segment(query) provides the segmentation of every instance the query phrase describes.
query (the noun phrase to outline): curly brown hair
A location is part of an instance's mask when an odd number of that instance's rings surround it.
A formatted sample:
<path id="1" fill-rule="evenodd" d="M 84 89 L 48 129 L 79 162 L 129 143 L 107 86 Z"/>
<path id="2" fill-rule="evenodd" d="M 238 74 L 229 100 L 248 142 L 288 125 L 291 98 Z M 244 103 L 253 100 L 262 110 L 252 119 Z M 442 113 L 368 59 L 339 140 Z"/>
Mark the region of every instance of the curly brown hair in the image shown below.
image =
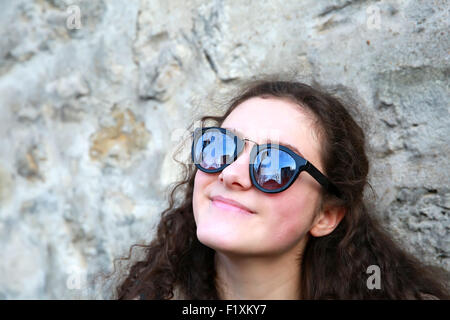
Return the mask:
<path id="1" fill-rule="evenodd" d="M 346 214 L 336 229 L 327 236 L 310 238 L 307 242 L 299 268 L 301 272 L 300 290 L 302 299 L 422 299 L 427 294 L 443 299 L 449 299 L 448 272 L 436 266 L 427 265 L 401 247 L 382 226 L 376 217 L 375 210 L 363 194 L 366 185 L 372 188 L 368 182 L 369 162 L 366 152 L 366 140 L 364 131 L 351 114 L 353 100 L 345 101 L 316 84 L 309 85 L 295 81 L 266 77 L 244 82 L 239 93 L 230 100 L 226 112 L 220 116 L 207 115 L 200 118 L 201 123 L 213 120 L 219 127 L 229 114 L 244 101 L 250 98 L 267 96 L 288 98 L 300 106 L 312 112 L 316 120 L 315 127 L 321 138 L 321 159 L 324 166 L 324 174 L 340 189 L 342 196 L 340 200 L 322 188 L 322 205 L 331 202 L 346 207 Z M 174 289 L 187 299 L 220 299 L 216 283 L 216 273 L 214 261 L 215 251 L 199 242 L 197 238 L 192 204 L 194 179 L 197 168 L 189 161 L 183 164 L 183 178 L 175 183 L 170 195 L 168 208 L 162 212 L 156 235 L 148 245 L 136 244 L 130 248 L 128 257 L 120 260 L 128 260 L 134 246 L 145 247 L 145 258 L 132 264 L 125 278 L 116 287 L 116 299 L 174 299 Z M 367 285 L 367 269 L 371 264 L 380 267 L 382 284 L 380 290 L 370 290 Z"/>

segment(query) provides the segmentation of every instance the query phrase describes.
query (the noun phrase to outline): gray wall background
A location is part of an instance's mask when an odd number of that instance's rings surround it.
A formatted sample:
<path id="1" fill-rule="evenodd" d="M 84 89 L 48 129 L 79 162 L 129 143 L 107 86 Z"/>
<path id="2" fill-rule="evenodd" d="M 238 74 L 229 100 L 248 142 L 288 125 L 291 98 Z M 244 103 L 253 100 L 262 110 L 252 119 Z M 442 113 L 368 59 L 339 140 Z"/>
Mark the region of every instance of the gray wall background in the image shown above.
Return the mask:
<path id="1" fill-rule="evenodd" d="M 281 1 L 129 0 L 70 1 L 66 0 L 0 0 L 0 299 L 75 299 L 108 298 L 85 281 L 99 270 L 111 271 L 113 259 L 127 254 L 131 244 L 151 239 L 158 215 L 166 206 L 166 188 L 176 179 L 179 167 L 171 157 L 192 119 L 205 112 L 217 112 L 206 102 L 209 92 L 226 94 L 240 80 L 259 73 L 296 71 L 299 80 L 346 86 L 358 95 L 363 110 L 370 120 L 371 183 L 376 192 L 377 210 L 397 239 L 421 258 L 450 270 L 449 221 L 450 198 L 449 175 L 449 1 L 348 1 L 285 0 Z"/>

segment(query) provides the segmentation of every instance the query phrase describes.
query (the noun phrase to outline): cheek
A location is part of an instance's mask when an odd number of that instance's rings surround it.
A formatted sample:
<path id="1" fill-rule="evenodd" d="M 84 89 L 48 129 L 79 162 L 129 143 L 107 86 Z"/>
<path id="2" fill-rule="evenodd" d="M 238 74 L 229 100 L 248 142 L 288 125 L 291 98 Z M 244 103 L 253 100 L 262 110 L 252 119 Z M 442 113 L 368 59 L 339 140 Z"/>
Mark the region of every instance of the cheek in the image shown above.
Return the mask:
<path id="1" fill-rule="evenodd" d="M 214 181 L 214 175 L 207 174 L 197 169 L 194 180 L 193 197 L 192 203 L 193 207 L 193 211 L 195 220 L 197 221 L 199 212 L 201 212 L 203 207 L 206 205 L 209 205 L 209 200 L 207 196 L 207 188 L 210 183 Z"/>
<path id="2" fill-rule="evenodd" d="M 312 226 L 312 222 L 314 217 L 314 208 L 315 210 L 314 202 L 308 197 L 297 192 L 295 196 L 286 195 L 277 199 L 276 203 L 273 203 L 270 211 L 274 213 L 271 218 L 272 234 L 274 241 L 284 243 L 294 243 L 296 242 L 305 236 Z"/>
<path id="3" fill-rule="evenodd" d="M 192 203 L 194 216 L 196 220 L 199 204 L 199 200 L 200 196 L 199 192 L 202 188 L 202 184 L 203 186 L 201 175 L 198 173 L 201 171 L 197 170 L 194 180 L 193 197 Z"/>

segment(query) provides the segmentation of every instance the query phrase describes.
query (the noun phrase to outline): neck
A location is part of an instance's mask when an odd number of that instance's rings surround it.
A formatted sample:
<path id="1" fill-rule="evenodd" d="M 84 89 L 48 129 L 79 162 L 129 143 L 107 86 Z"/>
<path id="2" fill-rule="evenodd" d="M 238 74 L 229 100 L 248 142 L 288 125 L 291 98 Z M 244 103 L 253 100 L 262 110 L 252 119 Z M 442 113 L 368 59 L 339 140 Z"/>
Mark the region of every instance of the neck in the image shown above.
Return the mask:
<path id="1" fill-rule="evenodd" d="M 293 250 L 291 252 L 276 256 L 240 256 L 216 251 L 215 258 L 215 263 L 217 275 L 217 283 L 220 298 L 224 300 L 277 300 L 281 299 L 285 300 L 300 299 L 300 277 L 301 273 L 298 252 Z"/>

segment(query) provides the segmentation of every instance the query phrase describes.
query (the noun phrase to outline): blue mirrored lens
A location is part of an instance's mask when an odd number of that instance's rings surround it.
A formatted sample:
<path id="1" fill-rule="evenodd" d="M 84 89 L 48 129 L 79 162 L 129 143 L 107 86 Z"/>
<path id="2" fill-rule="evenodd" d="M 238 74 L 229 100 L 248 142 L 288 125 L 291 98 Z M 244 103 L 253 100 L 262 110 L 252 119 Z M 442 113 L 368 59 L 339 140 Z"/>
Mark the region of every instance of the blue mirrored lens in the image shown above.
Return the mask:
<path id="1" fill-rule="evenodd" d="M 194 146 L 194 157 L 196 162 L 203 168 L 209 170 L 219 169 L 226 164 L 232 163 L 236 147 L 234 140 L 231 136 L 227 135 L 216 129 L 207 129 L 198 139 Z"/>
<path id="2" fill-rule="evenodd" d="M 253 168 L 253 173 L 258 184 L 263 188 L 267 190 L 275 190 L 284 187 L 294 175 L 296 170 L 296 163 L 292 156 L 286 152 L 276 148 L 269 148 L 262 151 L 256 156 Z"/>

